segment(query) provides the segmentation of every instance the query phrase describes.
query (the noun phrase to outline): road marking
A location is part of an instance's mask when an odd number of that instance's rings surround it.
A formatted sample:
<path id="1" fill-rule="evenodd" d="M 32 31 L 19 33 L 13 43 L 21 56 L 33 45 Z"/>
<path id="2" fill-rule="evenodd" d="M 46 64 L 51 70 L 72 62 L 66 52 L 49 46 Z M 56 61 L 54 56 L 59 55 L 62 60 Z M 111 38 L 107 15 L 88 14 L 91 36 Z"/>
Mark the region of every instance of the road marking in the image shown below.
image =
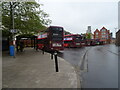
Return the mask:
<path id="1" fill-rule="evenodd" d="M 101 47 L 108 51 L 116 55 L 120 55 L 119 54 L 111 51 L 105 48 L 108 48 L 106 47 Z M 101 51 L 101 49 L 97 49 L 100 51 Z M 103 51 L 102 50 L 102 52 L 103 52 Z"/>
<path id="2" fill-rule="evenodd" d="M 81 62 L 79 64 L 80 65 L 80 70 L 85 70 L 88 69 L 88 61 L 86 57 L 88 51 L 90 50 L 92 47 L 91 47 L 85 51 L 84 55 L 83 56 Z M 85 61 L 87 62 L 85 63 Z M 86 64 L 86 65 L 85 65 Z"/>
<path id="3" fill-rule="evenodd" d="M 113 52 L 107 49 L 106 50 L 116 55 L 118 55 L 118 53 Z"/>

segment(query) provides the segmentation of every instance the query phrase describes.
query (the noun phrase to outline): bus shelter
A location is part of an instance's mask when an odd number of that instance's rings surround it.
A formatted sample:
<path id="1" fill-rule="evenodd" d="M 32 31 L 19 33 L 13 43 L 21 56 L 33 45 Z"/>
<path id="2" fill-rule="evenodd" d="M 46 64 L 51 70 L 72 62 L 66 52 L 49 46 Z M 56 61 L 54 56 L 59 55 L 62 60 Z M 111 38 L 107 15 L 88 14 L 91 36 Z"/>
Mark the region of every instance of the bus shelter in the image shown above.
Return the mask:
<path id="1" fill-rule="evenodd" d="M 37 36 L 33 35 L 18 35 L 20 36 L 16 36 L 16 48 L 18 53 L 19 49 L 19 48 L 21 44 L 21 42 L 24 48 L 29 47 L 34 48 L 35 50 L 36 44 L 36 40 Z"/>

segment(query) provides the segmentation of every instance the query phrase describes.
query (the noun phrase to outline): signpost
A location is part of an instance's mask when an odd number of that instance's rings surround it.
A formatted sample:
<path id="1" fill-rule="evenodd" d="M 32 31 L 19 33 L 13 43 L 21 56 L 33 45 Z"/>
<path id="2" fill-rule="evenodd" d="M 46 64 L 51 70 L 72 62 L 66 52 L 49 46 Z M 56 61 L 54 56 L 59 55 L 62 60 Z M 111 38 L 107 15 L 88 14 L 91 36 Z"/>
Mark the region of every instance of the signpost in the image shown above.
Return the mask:
<path id="1" fill-rule="evenodd" d="M 16 29 L 14 29 L 14 9 L 16 5 L 16 3 L 12 4 L 10 1 L 11 5 L 11 8 L 10 8 L 12 12 L 11 15 L 12 15 L 11 19 L 12 23 L 11 21 L 12 25 L 12 29 L 9 31 L 12 33 L 12 37 L 13 41 L 12 39 L 13 43 L 12 41 L 13 45 L 10 45 L 10 56 L 16 57 L 15 56 L 15 35 L 13 35 L 19 31 Z"/>
<path id="2" fill-rule="evenodd" d="M 15 35 L 13 35 L 19 31 L 16 29 L 12 29 L 9 31 L 13 34 L 12 41 L 13 41 L 13 45 L 10 45 L 10 56 L 13 56 L 15 59 Z"/>
<path id="3" fill-rule="evenodd" d="M 13 34 L 18 32 L 18 29 L 11 29 L 10 32 L 13 33 Z"/>

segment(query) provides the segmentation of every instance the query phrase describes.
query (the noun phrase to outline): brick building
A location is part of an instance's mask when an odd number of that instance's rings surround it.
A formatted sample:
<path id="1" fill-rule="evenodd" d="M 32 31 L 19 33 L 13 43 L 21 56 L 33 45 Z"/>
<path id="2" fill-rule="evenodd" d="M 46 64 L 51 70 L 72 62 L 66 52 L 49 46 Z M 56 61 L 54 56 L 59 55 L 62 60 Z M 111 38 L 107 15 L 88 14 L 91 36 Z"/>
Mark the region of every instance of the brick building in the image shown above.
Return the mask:
<path id="1" fill-rule="evenodd" d="M 94 32 L 94 39 L 100 39 L 100 41 L 101 41 L 105 44 L 109 44 L 111 41 L 111 37 L 110 30 L 107 30 L 104 26 L 103 28 L 99 30 L 97 28 Z"/>
<path id="2" fill-rule="evenodd" d="M 116 34 L 116 45 L 119 46 L 120 46 L 120 28 L 119 30 Z"/>
<path id="3" fill-rule="evenodd" d="M 100 39 L 100 32 L 97 28 L 94 32 L 94 39 Z"/>

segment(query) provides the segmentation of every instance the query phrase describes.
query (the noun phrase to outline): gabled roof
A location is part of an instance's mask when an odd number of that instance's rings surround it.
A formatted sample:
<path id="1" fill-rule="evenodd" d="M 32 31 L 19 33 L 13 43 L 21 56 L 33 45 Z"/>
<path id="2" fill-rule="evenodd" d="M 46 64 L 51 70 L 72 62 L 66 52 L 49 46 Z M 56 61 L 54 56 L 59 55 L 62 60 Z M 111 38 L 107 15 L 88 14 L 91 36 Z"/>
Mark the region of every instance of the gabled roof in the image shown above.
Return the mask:
<path id="1" fill-rule="evenodd" d="M 103 25 L 102 29 L 106 29 Z"/>
<path id="2" fill-rule="evenodd" d="M 94 32 L 100 32 L 97 28 Z"/>
<path id="3" fill-rule="evenodd" d="M 101 30 L 100 28 L 100 32 L 102 29 L 108 30 L 103 26 Z"/>

